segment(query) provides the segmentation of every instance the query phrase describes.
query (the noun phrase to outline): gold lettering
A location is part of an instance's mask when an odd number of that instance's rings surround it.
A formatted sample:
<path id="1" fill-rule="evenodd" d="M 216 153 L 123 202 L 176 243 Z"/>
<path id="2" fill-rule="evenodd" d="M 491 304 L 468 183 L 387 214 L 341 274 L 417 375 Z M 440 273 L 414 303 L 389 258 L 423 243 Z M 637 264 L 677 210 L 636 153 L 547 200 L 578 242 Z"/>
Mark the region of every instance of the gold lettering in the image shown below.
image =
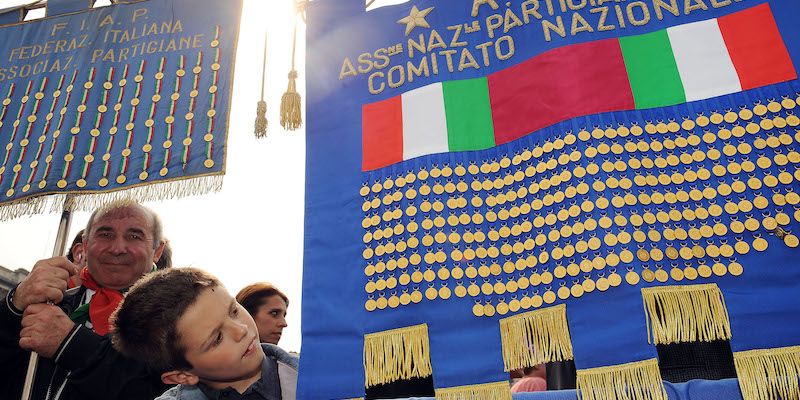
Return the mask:
<path id="1" fill-rule="evenodd" d="M 447 29 L 448 30 L 454 31 L 454 34 L 450 43 L 450 47 L 459 47 L 466 46 L 468 43 L 465 41 L 459 42 L 458 39 L 460 35 L 462 29 L 462 25 L 458 24 L 460 25 L 448 26 Z"/>
<path id="2" fill-rule="evenodd" d="M 484 63 L 485 67 L 490 65 L 487 48 L 492 45 L 491 41 L 480 44 L 476 46 L 476 48 L 481 50 L 483 58 Z"/>
<path id="3" fill-rule="evenodd" d="M 136 22 L 136 19 L 143 16 L 147 14 L 147 9 L 141 8 L 143 9 L 138 9 L 134 10 L 132 21 L 132 22 Z"/>
<path id="4" fill-rule="evenodd" d="M 574 4 L 575 0 L 568 0 L 567 4 L 570 9 L 573 10 L 579 10 L 584 7 L 586 6 L 587 2 L 586 0 L 580 0 L 579 4 L 577 5 Z"/>
<path id="5" fill-rule="evenodd" d="M 708 10 L 708 8 L 703 1 L 704 0 L 685 0 L 685 4 L 684 11 L 686 15 L 690 14 L 690 12 L 696 10 L 700 9 L 704 10 Z M 695 4 L 690 4 L 693 3 Z"/>
<path id="6" fill-rule="evenodd" d="M 496 55 L 499 60 L 505 60 L 513 56 L 515 49 L 513 39 L 511 36 L 506 35 L 501 37 L 496 41 L 495 46 Z M 500 46 L 501 42 L 507 42 L 508 49 L 507 53 L 503 54 Z"/>
<path id="7" fill-rule="evenodd" d="M 449 72 L 454 72 L 452 60 L 452 55 L 456 53 L 458 51 L 456 50 L 444 50 L 446 51 L 441 51 L 440 54 L 444 54 L 445 55 L 448 68 Z"/>
<path id="8" fill-rule="evenodd" d="M 590 24 L 578 13 L 574 11 L 571 26 L 571 35 L 573 36 L 580 32 L 586 31 L 590 32 L 594 31 Z M 581 26 L 578 26 L 579 22 Z"/>
<path id="9" fill-rule="evenodd" d="M 430 75 L 428 67 L 427 58 L 423 57 L 420 61 L 419 67 L 415 67 L 411 61 L 407 61 L 408 79 L 409 82 L 413 82 L 414 76 L 421 76 L 424 74 L 425 77 L 429 77 Z"/>
<path id="10" fill-rule="evenodd" d="M 589 13 L 601 13 L 597 29 L 599 31 L 606 31 L 615 29 L 615 25 L 605 25 L 606 20 L 608 12 L 608 6 L 603 6 L 605 7 L 600 7 L 591 9 Z"/>
<path id="11" fill-rule="evenodd" d="M 364 74 L 368 73 L 372 70 L 373 66 L 371 59 L 371 53 L 362 53 L 358 58 L 359 65 L 358 72 Z M 341 80 L 343 77 L 342 73 L 344 72 L 345 66 L 343 65 L 342 71 L 339 78 Z M 366 65 L 366 68 L 361 66 L 361 64 Z M 350 62 L 346 58 L 345 62 Z"/>
<path id="12" fill-rule="evenodd" d="M 522 22 L 513 12 L 509 7 L 506 10 L 504 22 L 504 28 L 503 30 L 505 34 L 512 28 L 518 26 L 522 26 Z"/>
<path id="13" fill-rule="evenodd" d="M 428 42 L 427 51 L 431 51 L 432 49 L 439 48 L 447 48 L 447 46 L 441 37 L 434 28 L 431 32 Z"/>
<path id="14" fill-rule="evenodd" d="M 619 24 L 621 28 L 625 28 L 626 27 L 624 18 L 621 7 L 619 5 L 615 5 L 615 9 Z"/>
<path id="15" fill-rule="evenodd" d="M 352 64 L 349 58 L 345 58 L 340 72 L 339 79 L 340 80 L 347 76 L 357 76 L 358 74 Z M 370 83 L 372 78 L 373 77 L 370 77 Z"/>
<path id="16" fill-rule="evenodd" d="M 374 65 L 376 69 L 382 69 L 389 65 L 390 60 L 388 56 L 386 56 L 387 50 L 384 48 L 376 50 L 373 54 L 374 58 L 384 60 L 383 64 L 379 64 L 376 61 Z"/>
<path id="17" fill-rule="evenodd" d="M 549 21 L 545 19 L 542 20 L 542 23 L 544 34 L 546 41 L 551 41 L 551 37 L 550 30 L 554 31 L 562 37 L 566 37 L 566 33 L 564 25 L 561 16 L 556 16 L 556 24 L 554 24 Z"/>
<path id="18" fill-rule="evenodd" d="M 523 18 L 526 25 L 530 22 L 530 15 L 532 15 L 538 19 L 543 19 L 542 15 L 538 12 L 539 4 L 538 0 L 529 0 L 522 3 Z M 528 8 L 528 7 L 530 4 L 534 4 L 533 10 Z"/>
<path id="19" fill-rule="evenodd" d="M 92 58 L 91 62 L 94 63 L 98 57 L 102 56 L 103 54 L 103 50 L 101 49 L 97 49 L 93 51 Z"/>
<path id="20" fill-rule="evenodd" d="M 677 0 L 671 0 L 669 5 L 662 0 L 653 0 L 653 5 L 658 19 L 661 20 L 663 19 L 663 14 L 661 10 L 663 8 L 671 13 L 676 17 L 680 15 L 680 12 L 677 4 Z"/>
<path id="21" fill-rule="evenodd" d="M 729 5 L 731 4 L 731 0 L 725 0 L 721 1 L 717 0 L 710 0 L 713 8 L 717 8 Z"/>
<path id="22" fill-rule="evenodd" d="M 383 78 L 384 76 L 383 72 L 377 71 L 369 76 L 368 81 L 368 89 L 371 94 L 377 94 L 381 93 L 384 89 L 386 85 L 382 82 L 381 81 L 379 89 L 374 89 L 373 80 L 376 76 Z"/>
<path id="23" fill-rule="evenodd" d="M 413 38 L 408 38 L 408 42 L 409 58 L 414 58 L 414 50 L 415 48 L 424 54 L 426 51 L 424 36 L 423 34 L 420 34 L 418 43 L 413 40 Z"/>
<path id="24" fill-rule="evenodd" d="M 402 85 L 405 81 L 405 73 L 404 69 L 402 65 L 398 65 L 391 67 L 388 73 L 388 85 L 392 88 L 396 88 Z M 399 80 L 395 81 L 393 78 L 393 74 L 395 71 L 399 71 Z"/>
<path id="25" fill-rule="evenodd" d="M 99 27 L 102 27 L 106 25 L 112 25 L 113 27 L 114 22 L 112 17 L 111 15 L 107 15 L 100 24 Z"/>
<path id="26" fill-rule="evenodd" d="M 642 1 L 635 1 L 627 5 L 626 10 L 628 17 L 631 23 L 636 26 L 641 26 L 646 24 L 650 20 L 650 16 L 648 8 L 646 4 Z M 639 6 L 643 13 L 642 19 L 637 19 L 633 11 L 633 6 Z"/>
<path id="27" fill-rule="evenodd" d="M 480 69 L 478 64 L 467 48 L 463 48 L 461 53 L 459 65 L 459 71 L 463 71 L 466 67 L 472 67 L 476 69 Z M 465 62 L 468 58 L 469 62 Z"/>
<path id="28" fill-rule="evenodd" d="M 497 10 L 499 7 L 495 0 L 473 0 L 473 5 L 471 15 L 472 17 L 476 17 L 478 14 L 480 4 L 481 5 L 485 4 L 489 4 L 493 10 Z"/>
<path id="29" fill-rule="evenodd" d="M 494 38 L 494 29 L 498 28 L 503 25 L 504 21 L 503 17 L 498 14 L 494 14 L 486 18 L 486 23 L 488 31 L 489 38 Z M 495 23 L 491 23 L 494 18 L 496 21 Z"/>
<path id="30" fill-rule="evenodd" d="M 206 35 L 204 34 L 196 34 L 198 35 L 194 35 L 192 45 L 193 48 L 198 48 L 202 47 L 202 43 L 200 43 L 200 39 Z"/>
<path id="31" fill-rule="evenodd" d="M 55 24 L 54 25 L 51 34 L 51 36 L 55 36 L 57 30 L 65 29 L 67 25 L 67 23 L 57 23 Z"/>

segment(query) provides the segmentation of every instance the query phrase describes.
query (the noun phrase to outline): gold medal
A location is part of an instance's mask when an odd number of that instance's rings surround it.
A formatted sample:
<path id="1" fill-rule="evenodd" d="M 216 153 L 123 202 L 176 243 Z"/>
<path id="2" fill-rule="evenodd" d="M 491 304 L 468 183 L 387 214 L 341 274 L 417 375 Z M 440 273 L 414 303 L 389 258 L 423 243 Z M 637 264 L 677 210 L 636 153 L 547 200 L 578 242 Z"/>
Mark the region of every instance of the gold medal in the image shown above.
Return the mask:
<path id="1" fill-rule="evenodd" d="M 550 304 L 552 304 L 556 299 L 556 294 L 551 291 L 552 290 L 547 290 L 542 297 L 545 303 Z"/>
<path id="2" fill-rule="evenodd" d="M 711 276 L 712 274 L 712 270 L 708 265 L 704 264 L 701 264 L 697 270 L 697 274 L 703 278 L 707 278 Z"/>
<path id="3" fill-rule="evenodd" d="M 571 294 L 571 290 L 565 286 L 562 286 L 562 287 L 558 289 L 557 294 L 560 299 L 564 300 L 568 298 L 569 298 L 570 294 Z"/>
<path id="4" fill-rule="evenodd" d="M 683 280 L 684 276 L 683 270 L 679 268 L 672 268 L 670 272 L 670 276 L 673 280 L 678 281 L 679 281 Z"/>
<path id="5" fill-rule="evenodd" d="M 121 184 L 125 183 L 126 179 L 127 178 L 123 175 L 119 175 L 117 178 L 117 183 Z"/>
<path id="6" fill-rule="evenodd" d="M 783 238 L 784 242 L 788 247 L 792 248 L 796 248 L 800 242 L 796 236 L 792 234 L 788 234 Z"/>
<path id="7" fill-rule="evenodd" d="M 727 272 L 727 268 L 724 264 L 720 263 L 716 263 L 712 266 L 712 270 L 715 275 L 720 276 L 724 276 Z"/>
<path id="8" fill-rule="evenodd" d="M 148 175 L 149 174 L 145 171 L 144 171 L 139 174 L 139 179 L 143 181 L 147 179 Z"/>
<path id="9" fill-rule="evenodd" d="M 669 274 L 665 271 L 664 270 L 660 268 L 656 270 L 654 274 L 657 281 L 662 282 L 662 283 L 667 281 L 669 277 Z"/>
<path id="10" fill-rule="evenodd" d="M 616 287 L 620 285 L 622 281 L 622 279 L 620 275 L 615 272 L 608 277 L 608 282 L 611 286 Z"/>
<path id="11" fill-rule="evenodd" d="M 731 275 L 738 276 L 742 274 L 743 272 L 743 268 L 739 263 L 733 262 L 728 266 L 728 271 Z"/>
<path id="12" fill-rule="evenodd" d="M 635 285 L 639 283 L 640 279 L 639 275 L 633 271 L 629 271 L 626 275 L 625 278 L 626 282 L 631 285 Z"/>
<path id="13" fill-rule="evenodd" d="M 767 249 L 768 245 L 768 242 L 764 239 L 759 237 L 754 240 L 752 246 L 756 251 L 762 252 Z"/>
<path id="14" fill-rule="evenodd" d="M 655 273 L 646 267 L 642 272 L 641 276 L 643 280 L 644 280 L 649 283 L 654 281 L 655 279 Z"/>
<path id="15" fill-rule="evenodd" d="M 210 159 L 208 159 L 204 161 L 204 166 L 208 168 L 212 168 L 214 165 L 214 161 Z"/>
<path id="16" fill-rule="evenodd" d="M 683 272 L 686 279 L 693 280 L 697 278 L 698 274 L 697 270 L 693 267 L 691 266 L 687 266 L 684 270 Z"/>
<path id="17" fill-rule="evenodd" d="M 665 248 L 665 253 L 668 258 L 672 260 L 676 260 L 679 256 L 679 252 L 673 247 L 672 246 Z"/>

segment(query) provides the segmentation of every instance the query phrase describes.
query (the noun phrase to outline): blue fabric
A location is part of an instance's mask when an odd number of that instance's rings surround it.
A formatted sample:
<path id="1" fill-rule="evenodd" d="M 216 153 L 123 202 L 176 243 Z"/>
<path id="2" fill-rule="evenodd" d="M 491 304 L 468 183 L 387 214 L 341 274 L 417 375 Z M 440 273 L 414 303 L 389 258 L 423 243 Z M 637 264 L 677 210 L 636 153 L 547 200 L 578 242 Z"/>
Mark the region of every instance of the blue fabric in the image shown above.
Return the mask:
<path id="1" fill-rule="evenodd" d="M 23 21 L 27 13 L 27 9 L 20 6 L 0 9 L 0 25 L 10 24 Z"/>
<path id="2" fill-rule="evenodd" d="M 95 0 L 49 0 L 46 5 L 46 16 L 53 16 L 75 12 L 82 11 L 93 7 Z"/>
<path id="3" fill-rule="evenodd" d="M 241 1 L 152 0 L 104 7 L 0 28 L 0 53 L 6 55 L 0 65 L 0 102 L 5 101 L 10 90 L 15 85 L 7 106 L 0 105 L 1 121 L 0 138 L 3 148 L 0 155 L 0 206 L 53 193 L 72 193 L 81 194 L 106 192 L 149 184 L 224 173 L 227 130 L 235 51 L 238 39 Z M 180 56 L 185 56 L 185 65 L 174 113 L 170 115 L 170 103 L 174 91 Z M 121 174 L 131 113 L 135 107 L 127 171 Z M 68 147 L 73 137 L 77 138 L 69 171 L 61 184 Z M 188 129 L 188 119 L 194 122 L 186 164 L 180 162 Z M 100 109 L 110 67 L 115 69 L 104 113 Z M 112 135 L 115 139 L 109 153 L 107 183 L 102 186 L 106 147 Z M 133 106 L 140 63 L 145 60 L 137 106 Z M 165 60 L 159 98 L 154 98 L 161 58 Z M 87 97 L 77 133 L 73 132 L 85 92 Z M 167 118 L 174 117 L 172 139 L 167 143 Z M 82 169 L 87 155 L 92 155 L 93 160 L 84 179 Z M 216 95 L 213 117 L 209 115 L 212 85 Z M 216 82 L 213 86 L 215 55 L 220 50 Z M 48 10 L 51 15 L 55 7 L 72 3 L 50 1 Z M 97 125 L 96 149 L 90 153 L 93 130 Z M 200 77 L 192 104 L 193 78 Z M 90 90 L 86 89 L 92 67 L 95 71 Z M 165 150 L 168 146 L 171 154 L 164 171 Z M 114 125 L 116 104 L 121 106 L 118 122 Z M 207 163 L 207 147 L 213 144 L 213 155 Z M 221 29 L 218 43 L 213 43 L 217 25 Z M 201 70 L 193 72 L 202 51 Z M 57 131 L 58 141 L 51 155 L 50 150 Z M 122 87 L 125 92 L 120 104 L 117 99 Z M 144 163 L 145 153 L 150 154 L 149 166 Z M 52 160 L 48 174 L 44 176 L 48 160 Z M 35 112 L 37 92 L 42 97 Z M 55 98 L 49 126 L 47 117 Z M 65 81 L 58 92 L 58 83 L 63 75 Z M 44 90 L 39 92 L 44 78 L 48 79 Z M 146 141 L 152 123 L 152 141 Z M 88 7 L 89 0 L 81 0 L 82 8 Z M 96 126 L 96 117 L 101 114 L 103 118 Z M 129 73 L 123 78 L 123 71 L 127 65 Z M 151 119 L 150 110 L 154 103 L 155 109 Z M 34 178 L 28 183 L 32 170 Z"/>
<path id="4" fill-rule="evenodd" d="M 504 29 L 500 25 L 490 38 L 486 22 L 506 19 L 507 8 L 524 20 L 518 3 L 493 9 L 488 1 L 479 6 L 476 17 L 471 17 L 472 2 L 449 0 L 420 0 L 367 12 L 354 12 L 356 1 L 317 0 L 308 5 L 307 60 L 306 201 L 302 320 L 303 340 L 298 399 L 344 399 L 364 396 L 363 335 L 423 323 L 428 326 L 435 389 L 508 380 L 503 367 L 499 319 L 532 309 L 479 318 L 472 314 L 472 306 L 537 296 L 584 278 L 583 273 L 513 293 L 443 298 L 366 311 L 366 302 L 429 289 L 427 281 L 366 293 L 366 284 L 402 277 L 402 267 L 366 275 L 365 267 L 401 257 L 397 254 L 364 258 L 364 218 L 400 209 L 403 215 L 399 220 L 380 221 L 380 229 L 413 222 L 405 210 L 412 204 L 419 209 L 423 199 L 445 203 L 451 195 L 434 193 L 385 205 L 381 200 L 395 188 L 361 196 L 360 189 L 414 172 L 498 161 L 587 129 L 664 123 L 747 107 L 786 97 L 796 100 L 800 82 L 792 81 L 706 100 L 655 109 L 602 113 L 567 120 L 502 145 L 487 150 L 425 155 L 370 172 L 362 172 L 362 107 L 437 82 L 483 77 L 565 45 L 648 33 L 676 25 L 719 17 L 768 2 L 795 67 L 800 66 L 800 7 L 795 0 L 740 1 L 674 16 L 664 9 L 659 19 L 649 3 L 649 23 L 598 31 L 599 13 L 591 13 L 589 5 L 577 11 L 559 9 L 558 1 L 551 15 L 543 1 L 538 12 L 552 24 L 559 16 L 565 25 L 566 39 L 554 33 L 552 41 L 544 40 L 541 20 L 530 13 L 530 24 Z M 729 230 L 725 237 L 713 237 L 716 246 L 744 241 L 751 245 L 757 234 L 768 242 L 768 250 L 733 256 L 744 267 L 744 274 L 648 283 L 643 280 L 633 287 L 623 280 L 626 272 L 672 268 L 670 260 L 625 263 L 588 274 L 594 280 L 617 273 L 623 277 L 621 286 L 553 302 L 566 305 L 576 367 L 582 369 L 639 361 L 656 357 L 655 345 L 649 344 L 640 289 L 653 286 L 716 283 L 722 291 L 731 321 L 733 351 L 797 345 L 800 329 L 800 313 L 793 300 L 800 291 L 797 252 L 765 230 L 735 234 Z M 439 72 L 407 79 L 397 87 L 386 86 L 378 95 L 369 92 L 370 75 L 376 85 L 386 82 L 390 68 L 418 66 L 423 56 L 429 60 L 435 52 Z M 651 213 L 670 211 L 670 205 L 637 205 L 581 213 L 581 218 Z M 584 151 L 590 145 L 677 139 L 677 134 L 644 134 L 640 137 L 580 141 L 562 151 Z M 514 56 L 499 61 L 490 46 L 487 66 L 477 45 L 497 40 L 505 34 L 515 42 Z M 388 57 L 387 67 L 346 77 L 348 59 L 355 70 L 368 68 L 376 50 L 401 45 L 401 53 Z M 429 265 L 432 271 L 468 266 L 451 261 L 452 243 L 405 250 L 402 257 L 442 250 L 448 261 Z M 455 67 L 451 73 L 441 47 L 409 55 L 410 39 L 430 46 L 433 28 L 441 35 Z M 763 196 L 771 200 L 773 191 L 766 186 L 715 198 L 717 205 Z M 755 139 L 779 134 L 779 129 L 716 141 L 712 146 L 721 152 L 725 144 L 739 145 L 741 140 L 753 146 Z M 402 188 L 419 190 L 423 184 L 472 183 L 472 173 L 462 177 L 418 179 Z M 430 29 L 421 24 L 405 35 L 406 24 L 396 22 L 410 16 L 413 7 L 420 11 L 434 7 L 424 18 Z M 481 180 L 498 178 L 549 159 L 548 155 L 493 173 L 476 175 Z M 795 142 L 779 149 L 752 149 L 748 161 L 800 149 Z M 785 212 L 791 220 L 784 229 L 799 233 L 794 207 L 769 205 L 767 213 Z M 746 171 L 707 180 L 712 187 L 750 179 Z M 658 188 L 661 193 L 705 188 L 700 180 Z M 571 22 L 575 13 L 594 26 L 593 32 L 571 33 Z M 457 70 L 463 48 L 468 49 L 481 67 Z M 435 289 L 471 285 L 470 278 L 431 281 Z M 391 238 L 370 241 L 370 249 L 412 238 L 408 230 Z M 757 174 L 795 173 L 795 164 L 773 165 Z M 684 164 L 649 170 L 654 175 L 684 172 Z M 468 215 L 501 209 L 501 205 L 464 208 Z M 733 217 L 725 213 L 704 222 L 712 226 L 717 222 L 730 226 Z M 510 185 L 515 189 L 551 175 L 549 171 Z M 519 277 L 520 271 L 488 277 L 489 283 Z M 521 257 L 554 250 L 552 241 L 525 253 Z M 800 191 L 797 180 L 775 188 L 783 193 Z M 419 210 L 413 221 L 418 224 L 439 214 Z M 712 169 L 716 164 L 709 159 L 691 164 L 692 169 Z M 729 158 L 722 154 L 720 164 L 743 163 L 742 153 Z M 614 2 L 609 10 L 605 23 L 618 25 Z M 682 220 L 667 226 L 688 229 L 701 223 Z M 482 30 L 466 34 L 463 25 L 477 20 Z M 759 209 L 734 216 L 743 222 L 746 217 L 763 218 Z M 361 205 L 376 198 L 381 204 L 365 214 Z M 606 255 L 613 249 L 603 244 L 598 251 L 588 251 L 587 256 Z M 630 168 L 624 173 L 612 172 L 613 177 L 634 179 L 636 172 Z M 483 232 L 502 228 L 502 221 L 480 225 Z M 707 126 L 713 133 L 745 122 Z M 603 198 L 627 194 L 621 189 L 605 189 Z M 597 164 L 618 159 L 611 153 L 595 157 Z M 559 212 L 560 204 L 542 208 L 541 215 Z M 598 194 L 592 190 L 575 200 L 597 200 Z M 536 269 L 553 271 L 557 263 L 552 259 Z M 578 163 L 568 164 L 569 170 L 590 163 L 584 154 Z M 693 247 L 693 240 L 676 240 L 671 245 Z M 711 147 L 703 142 L 687 150 L 709 151 Z M 548 226 L 530 231 L 531 237 L 550 231 Z M 688 204 L 707 208 L 712 204 L 705 199 Z M 476 193 L 471 188 L 462 194 L 468 203 Z M 462 212 L 445 207 L 441 217 Z M 522 222 L 522 216 L 508 219 L 507 226 Z M 601 169 L 595 177 L 604 181 L 609 175 Z M 790 117 L 787 109 L 768 116 Z M 559 187 L 578 186 L 578 177 Z M 426 232 L 421 226 L 414 238 L 421 240 Z M 667 225 L 656 222 L 653 228 L 663 232 Z M 668 152 L 644 154 L 652 160 Z M 419 266 L 420 273 L 430 268 L 424 260 Z M 595 178 L 588 174 L 583 180 L 591 186 Z M 701 137 L 706 131 L 698 126 L 693 132 Z M 636 253 L 635 241 L 624 247 Z M 446 224 L 440 231 L 450 235 L 451 227 Z M 639 195 L 639 187 L 634 185 L 629 194 Z M 454 228 L 462 236 L 466 229 L 461 225 Z M 556 189 L 526 198 L 540 198 Z M 487 261 L 503 264 L 507 257 Z M 707 256 L 704 261 L 710 266 L 716 261 Z M 679 157 L 683 149 L 668 150 Z M 622 153 L 618 158 L 627 161 L 630 154 Z M 521 199 L 502 206 L 521 205 Z M 680 258 L 674 266 L 687 267 Z M 479 276 L 474 282 L 479 286 L 485 282 Z M 463 40 L 468 45 L 450 47 Z M 623 246 L 612 247 L 618 255 Z M 598 227 L 599 239 L 606 233 Z M 733 259 L 721 258 L 727 266 Z M 531 277 L 531 268 L 521 272 Z M 793 137 L 794 128 L 784 130 Z M 414 273 L 413 264 L 404 271 Z M 634 233 L 630 223 L 625 232 Z M 664 239 L 657 245 L 664 251 Z M 566 199 L 561 206 L 573 205 Z"/>

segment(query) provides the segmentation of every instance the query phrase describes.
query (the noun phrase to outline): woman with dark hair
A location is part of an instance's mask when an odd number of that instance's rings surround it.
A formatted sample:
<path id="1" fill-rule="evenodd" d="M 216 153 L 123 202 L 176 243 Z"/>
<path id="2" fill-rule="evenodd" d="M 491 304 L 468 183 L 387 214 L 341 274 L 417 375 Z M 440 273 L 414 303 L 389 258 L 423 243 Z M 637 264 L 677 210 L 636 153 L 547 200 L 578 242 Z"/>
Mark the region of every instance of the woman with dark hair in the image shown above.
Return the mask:
<path id="1" fill-rule="evenodd" d="M 283 328 L 287 326 L 286 319 L 285 319 L 289 302 L 288 297 L 271 284 L 264 282 L 260 282 L 249 285 L 244 288 L 236 295 L 236 299 L 251 315 L 255 321 L 258 329 L 260 340 L 263 343 L 271 343 L 277 345 L 281 337 Z"/>

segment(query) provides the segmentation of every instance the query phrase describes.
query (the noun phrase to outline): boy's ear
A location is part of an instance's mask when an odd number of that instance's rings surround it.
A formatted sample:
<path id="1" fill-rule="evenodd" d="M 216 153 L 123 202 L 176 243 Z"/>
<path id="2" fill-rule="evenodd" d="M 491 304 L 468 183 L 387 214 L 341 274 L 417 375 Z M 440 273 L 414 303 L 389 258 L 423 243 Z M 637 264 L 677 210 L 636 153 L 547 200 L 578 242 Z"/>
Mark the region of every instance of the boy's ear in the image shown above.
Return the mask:
<path id="1" fill-rule="evenodd" d="M 199 381 L 199 377 L 187 371 L 175 370 L 174 370 L 163 373 L 161 376 L 162 382 L 169 385 L 196 385 Z"/>

